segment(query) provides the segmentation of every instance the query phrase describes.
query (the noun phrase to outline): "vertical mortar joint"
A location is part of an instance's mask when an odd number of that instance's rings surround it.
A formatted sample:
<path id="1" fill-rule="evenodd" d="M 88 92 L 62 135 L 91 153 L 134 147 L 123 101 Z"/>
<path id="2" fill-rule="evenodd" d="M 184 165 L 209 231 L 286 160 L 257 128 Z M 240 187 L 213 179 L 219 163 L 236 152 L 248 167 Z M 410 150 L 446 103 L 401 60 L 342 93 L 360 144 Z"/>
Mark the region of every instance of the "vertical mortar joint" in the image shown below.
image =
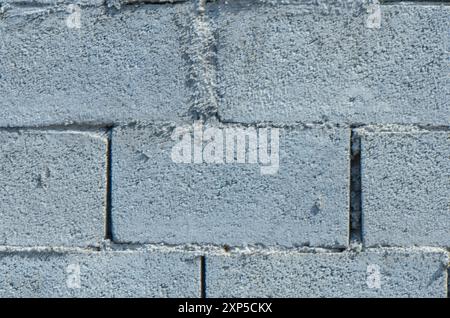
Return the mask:
<path id="1" fill-rule="evenodd" d="M 361 186 L 362 188 L 361 179 L 361 139 L 356 130 L 352 128 L 351 136 L 350 181 L 350 222 L 349 226 L 350 238 L 350 245 L 355 244 L 361 244 L 363 240 L 362 233 L 362 193 Z"/>
<path id="2" fill-rule="evenodd" d="M 111 214 L 112 206 L 112 184 L 111 180 L 112 168 L 112 151 L 111 147 L 112 139 L 112 127 L 109 127 L 106 132 L 107 139 L 106 158 L 106 187 L 105 210 L 105 220 L 104 239 L 107 240 L 113 241 L 112 228 L 112 218 Z"/>

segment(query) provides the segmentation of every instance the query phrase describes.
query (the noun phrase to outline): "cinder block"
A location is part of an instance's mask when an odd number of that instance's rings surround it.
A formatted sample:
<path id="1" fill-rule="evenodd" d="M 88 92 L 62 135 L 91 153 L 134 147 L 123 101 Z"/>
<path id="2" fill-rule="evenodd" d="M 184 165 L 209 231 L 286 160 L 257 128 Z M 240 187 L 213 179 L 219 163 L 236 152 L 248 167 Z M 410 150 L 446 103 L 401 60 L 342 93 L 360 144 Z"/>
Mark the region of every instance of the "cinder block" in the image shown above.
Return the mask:
<path id="1" fill-rule="evenodd" d="M 319 253 L 277 253 L 265 255 L 252 254 L 208 256 L 206 260 L 206 297 L 441 297 L 446 298 L 447 270 L 448 257 L 445 251 L 426 249 L 415 250 L 389 249 L 371 249 L 365 252 Z"/>
<path id="2" fill-rule="evenodd" d="M 292 246 L 301 245 L 336 247 L 347 246 L 348 239 L 349 130 L 333 128 L 285 128 L 279 130 L 279 168 L 271 174 L 260 174 L 266 171 L 257 164 L 241 163 L 228 163 L 225 158 L 222 163 L 179 163 L 172 161 L 172 150 L 179 140 L 172 140 L 174 126 L 130 126 L 114 129 L 112 141 L 112 214 L 113 236 L 115 241 L 143 243 L 149 242 L 226 244 L 240 246 L 247 244 L 258 244 Z M 246 129 L 250 127 L 230 126 L 204 126 L 203 130 L 215 128 L 222 130 L 225 137 L 227 128 Z M 223 155 L 232 148 L 224 145 Z"/>
<path id="3" fill-rule="evenodd" d="M 106 137 L 100 132 L 43 131 L 27 130 L 29 131 L 0 132 L 0 213 L 0 245 L 22 245 L 26 246 L 55 245 L 85 246 L 99 243 L 103 239 L 104 231 L 106 184 Z"/>
<path id="4" fill-rule="evenodd" d="M 72 253 L 38 252 L 0 253 L 0 297 L 146 297 L 200 297 L 200 267 L 198 258 L 182 253 L 166 253 L 142 250 L 144 251 L 125 251 Z"/>
<path id="5" fill-rule="evenodd" d="M 450 7 L 441 5 L 392 4 L 370 7 L 366 1 L 315 1 L 301 0 L 273 1 L 269 0 L 233 1 L 220 0 L 208 4 L 208 13 L 212 21 L 217 41 L 217 76 L 220 115 L 225 121 L 251 123 L 263 121 L 284 123 L 290 122 L 379 123 L 406 123 L 447 124 L 450 117 L 450 86 L 448 80 L 450 66 L 448 62 L 450 18 Z"/>
<path id="6" fill-rule="evenodd" d="M 382 245 L 393 246 L 403 246 L 418 245 L 450 247 L 450 131 L 427 131 L 421 130 L 386 132 L 375 130 L 360 131 L 361 139 L 361 162 L 363 239 L 365 244 L 369 246 Z"/>
<path id="7" fill-rule="evenodd" d="M 188 21 L 190 21 L 189 4 L 180 3 L 175 5 L 158 4 L 140 6 L 127 6 L 115 11 L 104 6 L 82 7 L 74 9 L 61 4 L 50 10 L 46 5 L 35 8 L 12 7 L 6 10 L 0 21 L 0 103 L 2 107 L 0 126 L 32 126 L 68 123 L 96 123 L 129 122 L 137 119 L 153 121 L 176 121 L 187 115 L 189 107 L 189 64 L 186 49 L 191 36 Z"/>

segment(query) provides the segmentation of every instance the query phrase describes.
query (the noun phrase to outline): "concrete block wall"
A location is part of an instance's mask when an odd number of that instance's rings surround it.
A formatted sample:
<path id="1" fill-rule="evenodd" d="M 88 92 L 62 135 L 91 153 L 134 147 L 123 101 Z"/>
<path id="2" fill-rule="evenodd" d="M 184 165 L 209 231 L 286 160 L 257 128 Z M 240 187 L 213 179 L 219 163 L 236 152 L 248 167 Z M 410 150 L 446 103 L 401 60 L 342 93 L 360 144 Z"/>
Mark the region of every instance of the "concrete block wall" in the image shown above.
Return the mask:
<path id="1" fill-rule="evenodd" d="M 0 246 L 0 297 L 448 297 L 448 254 L 450 250 L 450 3 L 353 0 L 188 0 L 184 1 L 84 0 L 0 0 Z M 244 153 L 234 149 L 235 145 L 243 144 Z M 182 144 L 182 158 L 174 151 Z M 271 161 L 263 161 L 264 148 Z"/>

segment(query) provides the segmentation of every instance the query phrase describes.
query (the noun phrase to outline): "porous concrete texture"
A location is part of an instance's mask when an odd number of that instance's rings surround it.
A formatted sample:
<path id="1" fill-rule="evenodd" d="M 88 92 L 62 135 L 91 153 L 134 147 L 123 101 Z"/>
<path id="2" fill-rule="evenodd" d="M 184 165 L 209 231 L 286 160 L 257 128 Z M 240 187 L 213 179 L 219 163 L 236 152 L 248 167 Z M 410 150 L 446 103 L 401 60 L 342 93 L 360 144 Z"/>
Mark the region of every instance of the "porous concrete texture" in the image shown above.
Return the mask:
<path id="1" fill-rule="evenodd" d="M 450 130 L 432 131 L 421 129 L 405 129 L 398 131 L 391 129 L 387 131 L 379 128 L 366 128 L 359 131 L 361 138 L 361 170 L 362 192 L 362 226 L 364 243 L 369 246 L 383 245 L 388 246 L 400 246 L 417 245 L 450 247 L 450 210 L 449 206 L 450 190 Z"/>
<path id="2" fill-rule="evenodd" d="M 78 252 L 54 252 L 50 251 L 32 252 L 0 252 L 0 297 L 127 297 L 200 297 L 200 283 L 199 258 L 185 253 L 150 251 L 136 251 Z"/>
<path id="3" fill-rule="evenodd" d="M 445 251 L 426 249 L 419 250 L 409 249 L 369 249 L 364 252 L 318 253 L 291 253 L 218 255 L 208 257 L 206 261 L 206 291 L 207 297 L 439 297 L 443 298 L 447 296 L 446 288 L 448 256 Z"/>
<path id="4" fill-rule="evenodd" d="M 0 216 L 0 245 L 43 246 L 80 246 L 97 245 L 104 238 L 106 174 L 106 156 L 107 140 L 104 132 L 90 131 L 77 132 L 67 131 L 50 131 L 28 130 L 8 131 L 0 130 Z"/>
<path id="5" fill-rule="evenodd" d="M 39 6 L 33 9 L 8 7 L 0 20 L 0 84 L 2 112 L 0 126 L 31 126 L 70 123 L 108 123 L 144 119 L 157 121 L 166 120 L 178 120 L 189 113 L 189 67 L 186 60 L 186 50 L 181 44 L 189 35 L 189 4 L 176 5 L 158 4 L 139 6 L 125 6 L 119 11 L 104 6 L 81 8 L 75 13 L 66 6 Z M 70 14 L 79 14 L 79 25 L 70 19 Z"/>
<path id="6" fill-rule="evenodd" d="M 261 121 L 280 122 L 304 122 L 327 121 L 338 123 L 410 123 L 447 124 L 450 117 L 450 88 L 448 77 L 450 66 L 448 61 L 450 18 L 450 7 L 442 5 L 416 5 L 390 4 L 381 6 L 381 24 L 379 28 L 369 22 L 374 15 L 369 9 L 368 1 L 315 1 L 301 0 L 273 1 L 249 0 L 235 1 L 217 0 L 207 6 L 217 40 L 217 72 L 219 114 L 224 121 L 253 123 Z"/>
<path id="7" fill-rule="evenodd" d="M 450 4 L 446 1 L 301 0 L 0 0 L 0 297 L 448 297 L 450 235 Z"/>
<path id="8" fill-rule="evenodd" d="M 253 244 L 293 246 L 302 245 L 336 247 L 346 247 L 348 240 L 349 129 L 321 128 L 280 128 L 279 171 L 272 175 L 262 175 L 258 164 L 214 164 L 174 163 L 171 158 L 171 151 L 176 142 L 171 139 L 172 127 L 134 126 L 113 129 L 112 196 L 113 239 L 118 242 L 157 243 L 163 242 L 171 244 L 194 243 L 226 244 L 239 246 Z M 224 126 L 220 130 L 234 127 Z"/>

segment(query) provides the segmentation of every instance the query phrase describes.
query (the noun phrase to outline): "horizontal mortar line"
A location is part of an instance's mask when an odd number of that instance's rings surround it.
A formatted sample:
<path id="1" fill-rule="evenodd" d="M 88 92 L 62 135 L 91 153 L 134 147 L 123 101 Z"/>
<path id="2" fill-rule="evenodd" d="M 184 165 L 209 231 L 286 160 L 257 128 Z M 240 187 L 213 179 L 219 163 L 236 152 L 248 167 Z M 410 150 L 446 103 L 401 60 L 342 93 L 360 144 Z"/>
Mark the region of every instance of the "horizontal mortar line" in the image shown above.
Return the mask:
<path id="1" fill-rule="evenodd" d="M 450 125 L 437 125 L 412 123 L 414 124 L 398 123 L 370 124 L 356 123 L 342 123 L 320 122 L 299 122 L 283 123 L 263 122 L 265 121 L 251 123 L 230 121 L 209 122 L 208 119 L 205 121 L 200 121 L 206 125 L 210 125 L 211 127 L 223 125 L 224 126 L 237 126 L 253 128 L 284 128 L 289 129 L 332 128 L 352 129 L 371 128 L 384 128 L 388 131 L 396 132 L 396 128 L 417 128 L 422 130 L 437 131 L 450 131 Z M 180 122 L 166 121 L 146 121 L 138 122 L 134 121 L 119 123 L 88 123 L 60 124 L 20 126 L 6 126 L 0 127 L 0 131 L 37 131 L 85 131 L 92 132 L 100 130 L 107 130 L 117 128 L 126 128 L 130 126 L 155 127 L 173 126 L 174 128 L 193 124 L 195 120 L 185 120 Z"/>
<path id="2" fill-rule="evenodd" d="M 327 122 L 292 122 L 288 123 L 272 122 L 263 122 L 265 121 L 247 123 L 249 122 L 230 121 L 220 120 L 216 124 L 228 125 L 232 126 L 233 125 L 247 127 L 290 128 L 318 128 L 322 127 L 327 128 L 327 127 L 334 128 L 347 128 L 351 129 L 364 128 L 394 128 L 398 127 L 403 128 L 417 128 L 425 130 L 450 131 L 450 125 L 439 125 L 415 123 L 349 123 Z M 207 119 L 205 123 L 209 123 Z"/>
<path id="3" fill-rule="evenodd" d="M 403 5 L 450 5 L 450 0 L 434 0 L 430 1 L 424 0 L 379 0 L 379 5 L 394 5 L 398 4 Z M 312 6 L 319 7 L 320 3 L 310 2 L 311 3 L 306 2 L 302 3 L 302 2 L 279 1 L 279 2 L 274 1 L 272 2 L 268 1 L 264 1 L 259 3 L 255 2 L 256 6 L 266 5 L 277 6 L 287 6 L 291 5 L 296 6 Z M 357 2 L 354 4 L 358 5 L 369 4 L 374 3 L 367 1 L 365 2 Z M 329 5 L 333 7 L 339 7 L 339 3 L 330 3 Z M 205 0 L 209 3 L 215 4 L 215 0 Z M 353 6 L 350 2 L 349 7 Z M 219 3 L 215 5 L 222 5 Z"/>
<path id="4" fill-rule="evenodd" d="M 45 246 L 36 246 L 32 247 L 18 246 L 0 246 L 0 254 L 12 254 L 16 253 L 29 254 L 43 253 L 58 254 L 95 253 L 114 252 L 158 252 L 167 253 L 174 252 L 192 254 L 193 256 L 212 255 L 234 256 L 245 255 L 286 255 L 309 254 L 331 254 L 352 253 L 356 254 L 380 250 L 403 251 L 449 252 L 444 248 L 425 246 L 397 247 L 391 246 L 384 246 L 364 248 L 364 247 L 349 249 L 311 247 L 297 248 L 263 247 L 265 248 L 248 247 L 246 248 L 240 247 L 232 247 L 225 250 L 224 246 L 212 245 L 185 245 L 149 244 L 121 244 L 113 243 L 108 245 L 93 247 Z"/>
<path id="5" fill-rule="evenodd" d="M 395 245 L 386 245 L 366 246 L 362 243 L 355 244 L 351 244 L 346 247 L 318 246 L 302 245 L 293 246 L 273 245 L 267 245 L 259 243 L 243 245 L 238 245 L 206 243 L 205 244 L 197 243 L 187 243 L 175 244 L 164 242 L 132 243 L 134 242 L 123 242 L 105 241 L 112 247 L 138 249 L 143 247 L 146 248 L 167 248 L 188 250 L 195 251 L 214 251 L 239 252 L 252 251 L 275 252 L 287 252 L 314 253 L 321 252 L 330 253 L 352 251 L 383 249 L 427 249 L 445 251 L 450 252 L 450 247 L 421 245 L 401 246 Z"/>
<path id="6" fill-rule="evenodd" d="M 67 7 L 74 3 L 68 2 L 52 3 L 34 2 L 21 1 L 17 2 L 2 4 L 0 2 L 0 8 L 2 7 L 6 9 L 5 12 L 7 15 L 9 10 L 18 9 L 22 9 L 25 11 L 21 14 L 15 14 L 12 16 L 19 16 L 23 14 L 27 14 L 27 10 L 38 9 L 41 11 L 37 12 L 32 12 L 37 14 L 40 13 L 47 13 L 67 12 Z M 115 8 L 118 12 L 123 8 L 134 6 L 145 5 L 162 5 L 167 4 L 172 5 L 189 1 L 189 0 L 126 0 L 120 4 L 120 8 Z M 101 4 L 91 3 L 75 3 L 74 5 L 86 10 L 89 9 L 108 7 L 106 2 L 104 0 Z"/>
<path id="7" fill-rule="evenodd" d="M 137 252 L 141 251 L 156 252 L 176 252 L 191 253 L 196 255 L 213 254 L 236 253 L 237 249 L 233 248 L 227 253 L 225 246 L 199 245 L 188 245 L 150 244 L 111 243 L 105 246 L 78 247 L 62 246 L 32 246 L 28 247 L 24 246 L 0 246 L 0 255 L 3 253 L 53 253 L 57 254 L 66 253 L 88 253 L 111 252 Z M 291 252 L 308 253 L 339 253 L 344 251 L 344 249 L 308 248 L 300 249 L 261 249 L 247 248 L 245 252 L 287 253 Z"/>
<path id="8" fill-rule="evenodd" d="M 171 244 L 163 242 L 135 243 L 125 242 L 111 242 L 111 246 L 118 248 L 131 248 L 138 249 L 143 247 L 158 248 L 160 247 L 174 249 L 180 249 L 199 252 L 212 251 L 228 252 L 237 251 L 290 251 L 313 252 L 318 252 L 322 251 L 327 252 L 341 252 L 347 249 L 343 247 L 319 246 L 312 247 L 308 245 L 301 246 L 301 245 L 292 247 L 277 245 L 269 245 L 257 244 L 244 246 L 223 244 L 200 244 L 196 243 L 186 244 Z"/>
<path id="9" fill-rule="evenodd" d="M 413 133 L 415 128 L 418 131 L 440 131 L 444 132 L 446 131 L 450 131 L 450 125 L 437 125 L 415 124 L 367 124 L 365 125 L 359 125 L 350 128 L 355 129 L 377 129 L 381 132 L 400 132 L 398 133 L 407 132 L 411 132 L 408 130 L 402 130 L 405 129 L 412 129 Z"/>
<path id="10" fill-rule="evenodd" d="M 82 3 L 74 3 L 69 1 L 57 2 L 53 3 L 49 2 L 33 1 L 27 1 L 17 1 L 6 4 L 11 7 L 26 8 L 49 8 L 64 7 L 69 5 L 74 4 L 80 7 L 87 7 L 85 8 L 94 7 L 101 7 L 109 5 L 105 0 L 100 3 L 88 3 L 90 2 L 85 3 L 81 2 Z M 119 5 L 126 5 L 149 4 L 174 4 L 186 2 L 190 0 L 119 0 Z"/>
<path id="11" fill-rule="evenodd" d="M 339 128 L 350 128 L 354 129 L 357 128 L 382 126 L 389 127 L 393 127 L 397 126 L 402 127 L 415 127 L 425 129 L 450 130 L 450 125 L 441 125 L 418 123 L 381 123 L 345 122 L 317 121 L 305 122 L 299 121 L 295 121 L 287 123 L 279 122 L 264 121 L 250 122 L 242 122 L 229 120 L 225 120 L 221 118 L 220 114 L 216 114 L 215 118 L 219 124 L 230 125 L 238 125 L 251 127 L 256 126 L 270 126 L 276 128 L 287 128 L 291 127 L 294 128 L 300 126 L 305 126 L 306 129 L 309 126 L 327 126 Z"/>
<path id="12" fill-rule="evenodd" d="M 73 4 L 69 2 L 65 3 L 52 3 L 34 2 L 30 2 L 25 1 L 21 2 L 16 2 L 0 4 L 0 6 L 6 8 L 6 13 L 10 9 L 25 9 L 23 10 L 32 9 L 45 9 L 51 12 L 66 12 L 68 5 Z M 97 4 L 81 3 L 76 5 L 81 8 L 98 8 L 104 5 Z"/>
<path id="13" fill-rule="evenodd" d="M 106 130 L 110 129 L 115 126 L 111 124 L 101 124 L 93 123 L 95 124 L 85 123 L 86 124 L 80 123 L 76 124 L 54 124 L 46 125 L 38 126 L 40 125 L 26 126 L 16 126 L 0 127 L 0 132 L 3 131 L 19 132 L 20 131 L 78 131 L 82 132 L 84 131 L 88 132 L 92 132 L 100 130 Z"/>
<path id="14" fill-rule="evenodd" d="M 174 4 L 186 2 L 189 2 L 189 0 L 122 0 L 122 3 L 131 5 L 134 4 Z"/>
<path id="15" fill-rule="evenodd" d="M 399 5 L 397 4 L 406 5 L 426 5 L 433 6 L 446 5 L 450 5 L 450 0 L 441 0 L 443 1 L 435 0 L 431 1 L 423 0 L 411 0 L 407 1 L 399 0 L 381 0 L 380 3 L 382 5 Z"/>

